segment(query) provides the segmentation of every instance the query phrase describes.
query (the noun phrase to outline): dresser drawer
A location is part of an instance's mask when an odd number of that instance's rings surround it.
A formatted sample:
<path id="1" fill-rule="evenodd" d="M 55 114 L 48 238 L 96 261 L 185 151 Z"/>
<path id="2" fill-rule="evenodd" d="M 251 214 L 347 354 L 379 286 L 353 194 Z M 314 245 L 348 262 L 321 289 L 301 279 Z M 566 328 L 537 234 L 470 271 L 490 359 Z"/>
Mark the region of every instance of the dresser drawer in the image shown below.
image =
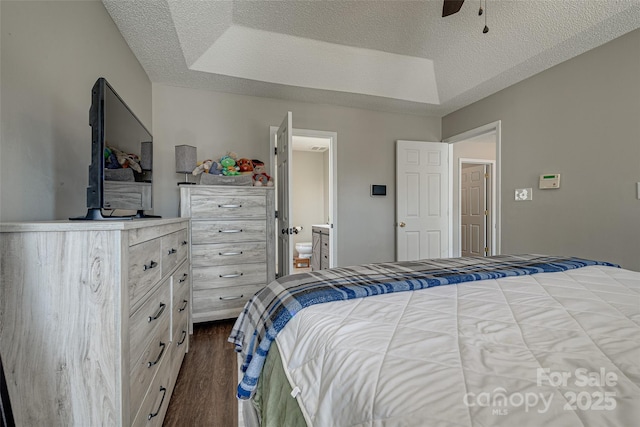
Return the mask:
<path id="1" fill-rule="evenodd" d="M 215 314 L 216 312 L 231 309 L 237 309 L 236 317 L 246 302 L 250 298 L 257 292 L 265 286 L 263 283 L 256 285 L 237 286 L 225 288 L 219 288 L 193 291 L 193 314 L 194 318 L 203 316 L 205 317 L 210 313 Z"/>
<path id="2" fill-rule="evenodd" d="M 192 250 L 191 254 L 192 260 L 193 267 L 204 267 L 226 265 L 232 265 L 246 263 L 265 263 L 267 258 L 266 249 L 266 242 L 246 242 L 244 243 L 210 244 L 204 245 L 192 245 Z"/>
<path id="3" fill-rule="evenodd" d="M 266 218 L 266 198 L 261 195 L 216 195 L 213 199 L 210 191 L 194 189 L 191 195 L 191 218 Z"/>
<path id="4" fill-rule="evenodd" d="M 164 326 L 164 320 L 170 318 L 171 305 L 169 282 L 167 278 L 160 286 L 143 304 L 130 318 L 129 327 L 129 337 L 130 343 L 129 348 L 130 360 L 131 366 L 142 357 L 143 352 L 147 349 L 157 332 L 167 335 L 162 338 L 165 342 L 169 340 L 169 326 Z"/>
<path id="5" fill-rule="evenodd" d="M 181 262 L 185 259 L 188 253 L 188 249 L 187 230 L 185 229 L 163 236 L 161 239 L 162 267 L 162 276 L 167 274 Z"/>
<path id="6" fill-rule="evenodd" d="M 181 323 L 183 318 L 188 318 L 190 299 L 190 293 L 191 283 L 188 272 L 188 264 L 184 263 L 176 272 L 173 276 L 173 286 L 172 290 L 173 294 L 172 299 L 172 330 L 171 341 L 175 341 L 181 337 L 176 338 L 176 333 L 180 333 L 180 331 L 175 331 L 176 323 Z"/>
<path id="7" fill-rule="evenodd" d="M 256 264 L 241 264 L 224 266 L 206 267 L 198 267 L 193 269 L 193 290 L 205 289 L 222 288 L 234 286 L 239 286 L 251 284 L 259 284 L 266 285 L 267 277 L 266 267 L 264 263 Z"/>
<path id="8" fill-rule="evenodd" d="M 191 282 L 189 274 L 189 263 L 185 263 L 179 267 L 173 275 L 172 290 L 172 295 L 173 306 L 182 305 L 181 300 L 186 297 L 188 299 L 190 287 Z"/>
<path id="9" fill-rule="evenodd" d="M 139 305 L 141 298 L 162 278 L 162 268 L 161 241 L 159 237 L 130 247 L 129 252 L 128 275 L 128 283 L 131 312 L 135 311 Z"/>
<path id="10" fill-rule="evenodd" d="M 189 333 L 189 297 L 190 293 L 188 287 L 178 291 L 174 296 L 174 304 L 173 308 L 171 350 L 169 364 L 170 362 L 172 371 L 178 369 L 182 362 L 184 355 L 188 348 Z"/>
<path id="11" fill-rule="evenodd" d="M 169 404 L 170 396 L 172 391 L 171 384 L 171 364 L 167 362 L 169 358 L 165 358 L 162 362 L 155 377 L 152 382 L 132 423 L 132 427 L 161 427 Z M 132 413 L 136 413 L 136 408 L 132 408 Z"/>
<path id="12" fill-rule="evenodd" d="M 163 365 L 163 360 L 168 359 L 167 355 L 171 350 L 171 344 L 169 340 L 170 318 L 167 312 L 153 335 L 149 337 L 148 344 L 141 356 L 136 362 L 131 364 L 130 383 L 130 396 L 132 412 L 135 413 L 140 406 L 145 395 L 154 377 Z"/>
<path id="13" fill-rule="evenodd" d="M 192 221 L 192 238 L 193 244 L 225 243 L 230 242 L 263 241 L 267 238 L 265 230 L 266 225 L 264 220 L 220 220 L 218 221 Z"/>

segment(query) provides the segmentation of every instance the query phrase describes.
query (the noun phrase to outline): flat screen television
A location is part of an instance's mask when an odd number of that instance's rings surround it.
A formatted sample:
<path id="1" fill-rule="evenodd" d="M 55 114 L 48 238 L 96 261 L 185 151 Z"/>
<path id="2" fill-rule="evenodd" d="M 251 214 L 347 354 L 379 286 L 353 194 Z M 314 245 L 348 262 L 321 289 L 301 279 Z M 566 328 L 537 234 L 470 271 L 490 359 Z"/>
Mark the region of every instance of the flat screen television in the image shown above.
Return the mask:
<path id="1" fill-rule="evenodd" d="M 92 89 L 92 102 L 89 115 L 91 130 L 91 164 L 89 168 L 89 185 L 87 189 L 87 205 L 88 211 L 85 217 L 75 218 L 92 220 L 155 217 L 144 213 L 152 208 L 153 158 L 153 139 L 150 133 L 107 81 L 102 77 L 97 80 Z M 129 211 L 130 215 L 117 215 L 123 211 Z"/>

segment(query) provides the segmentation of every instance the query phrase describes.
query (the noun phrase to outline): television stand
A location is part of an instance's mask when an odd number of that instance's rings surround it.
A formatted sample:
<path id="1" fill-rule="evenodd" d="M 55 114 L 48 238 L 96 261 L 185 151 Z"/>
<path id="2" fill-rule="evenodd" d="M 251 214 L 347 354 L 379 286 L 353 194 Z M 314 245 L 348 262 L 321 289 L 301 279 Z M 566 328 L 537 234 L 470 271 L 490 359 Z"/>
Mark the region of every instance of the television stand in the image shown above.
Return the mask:
<path id="1" fill-rule="evenodd" d="M 73 217 L 68 219 L 73 220 L 132 220 L 135 216 L 104 216 L 102 213 L 102 209 L 98 208 L 89 208 L 87 214 L 83 217 Z"/>

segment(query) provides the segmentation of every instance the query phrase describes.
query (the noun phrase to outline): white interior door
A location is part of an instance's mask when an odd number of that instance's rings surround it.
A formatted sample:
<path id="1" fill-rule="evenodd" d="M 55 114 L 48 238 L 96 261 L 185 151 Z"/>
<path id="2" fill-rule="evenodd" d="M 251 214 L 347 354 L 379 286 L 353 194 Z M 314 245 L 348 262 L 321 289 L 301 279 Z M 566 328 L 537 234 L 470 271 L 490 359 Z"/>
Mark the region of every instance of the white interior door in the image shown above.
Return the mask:
<path id="1" fill-rule="evenodd" d="M 397 218 L 396 231 L 396 253 L 398 261 L 449 257 L 449 145 L 445 143 L 409 141 L 397 141 L 396 160 L 396 214 Z"/>
<path id="2" fill-rule="evenodd" d="M 289 201 L 289 194 L 291 194 L 291 183 L 289 178 L 291 174 L 292 144 L 292 113 L 288 112 L 276 134 L 277 154 L 277 173 L 276 178 L 278 181 L 277 201 L 278 223 L 277 231 L 278 235 L 278 276 L 281 277 L 290 274 L 293 267 L 293 249 L 291 232 L 292 216 L 292 210 Z"/>
<path id="3" fill-rule="evenodd" d="M 487 194 L 487 165 L 481 164 L 476 165 L 472 164 L 462 164 L 461 173 L 461 187 L 460 191 L 461 203 L 460 209 L 461 213 L 461 256 L 486 256 L 488 248 L 487 241 L 487 218 L 488 212 L 486 192 Z"/>

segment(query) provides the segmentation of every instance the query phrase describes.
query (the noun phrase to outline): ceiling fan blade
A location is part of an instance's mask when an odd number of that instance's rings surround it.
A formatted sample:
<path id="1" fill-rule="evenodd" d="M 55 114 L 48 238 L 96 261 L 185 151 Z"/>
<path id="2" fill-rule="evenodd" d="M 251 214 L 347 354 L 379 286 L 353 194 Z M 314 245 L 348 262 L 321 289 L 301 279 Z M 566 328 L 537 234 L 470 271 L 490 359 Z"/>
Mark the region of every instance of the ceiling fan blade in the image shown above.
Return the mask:
<path id="1" fill-rule="evenodd" d="M 457 13 L 461 8 L 464 2 L 464 0 L 444 0 L 443 4 L 443 8 L 442 17 L 444 17 Z"/>

